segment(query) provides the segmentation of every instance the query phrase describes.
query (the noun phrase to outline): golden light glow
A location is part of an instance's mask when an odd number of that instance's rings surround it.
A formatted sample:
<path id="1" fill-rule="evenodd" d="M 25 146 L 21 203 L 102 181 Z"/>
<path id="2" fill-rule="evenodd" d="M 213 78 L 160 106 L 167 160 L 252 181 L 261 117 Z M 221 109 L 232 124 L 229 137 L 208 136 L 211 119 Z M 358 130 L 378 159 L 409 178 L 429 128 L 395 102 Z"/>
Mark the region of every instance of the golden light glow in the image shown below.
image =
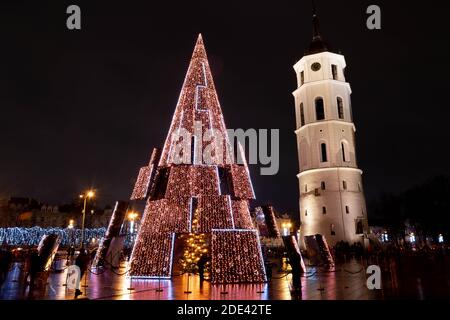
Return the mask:
<path id="1" fill-rule="evenodd" d="M 129 214 L 128 212 L 128 219 L 132 221 L 133 221 L 138 217 L 138 213 L 134 212 L 130 212 Z"/>
<path id="2" fill-rule="evenodd" d="M 68 227 L 69 229 L 73 229 L 74 227 L 74 221 L 72 218 L 70 221 L 69 219 L 69 223 Z"/>

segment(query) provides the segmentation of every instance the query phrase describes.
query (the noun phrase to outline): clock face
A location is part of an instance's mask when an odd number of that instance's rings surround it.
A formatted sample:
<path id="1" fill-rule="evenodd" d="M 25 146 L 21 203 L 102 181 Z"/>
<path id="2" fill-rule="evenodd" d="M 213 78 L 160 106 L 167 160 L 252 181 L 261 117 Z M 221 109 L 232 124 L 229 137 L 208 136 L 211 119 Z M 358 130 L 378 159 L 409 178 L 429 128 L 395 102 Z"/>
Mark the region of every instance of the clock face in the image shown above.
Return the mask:
<path id="1" fill-rule="evenodd" d="M 311 65 L 311 69 L 314 71 L 316 71 L 320 70 L 321 66 L 321 64 L 317 62 L 316 62 Z"/>

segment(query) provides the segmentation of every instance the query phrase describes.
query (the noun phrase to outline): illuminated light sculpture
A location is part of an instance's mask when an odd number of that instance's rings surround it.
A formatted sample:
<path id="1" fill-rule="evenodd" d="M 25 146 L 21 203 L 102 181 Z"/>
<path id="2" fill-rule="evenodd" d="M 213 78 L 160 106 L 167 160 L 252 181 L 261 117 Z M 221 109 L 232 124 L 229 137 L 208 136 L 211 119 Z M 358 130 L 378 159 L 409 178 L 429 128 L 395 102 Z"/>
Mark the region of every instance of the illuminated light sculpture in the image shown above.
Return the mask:
<path id="1" fill-rule="evenodd" d="M 214 283 L 231 283 L 254 282 L 262 282 L 266 281 L 266 277 L 261 250 L 259 242 L 259 238 L 256 230 L 244 230 L 232 229 L 228 230 L 222 229 L 214 229 L 212 232 L 212 264 L 211 269 L 212 277 L 211 281 Z"/>
<path id="2" fill-rule="evenodd" d="M 211 254 L 211 277 L 214 283 L 262 282 L 267 280 L 258 236 L 249 212 L 249 201 L 255 197 L 243 151 L 240 145 L 238 151 L 243 164 L 236 164 L 234 160 L 234 151 L 229 142 L 223 117 L 206 54 L 201 35 L 199 35 L 183 85 L 165 144 L 159 157 L 153 155 L 149 166 L 140 170 L 131 199 L 147 199 L 146 205 L 130 261 L 130 277 L 165 278 L 171 277 L 173 262 L 175 239 L 182 239 L 185 247 L 181 261 L 187 266 L 188 255 L 194 255 L 193 259 L 198 259 L 200 253 L 186 247 L 188 241 L 197 241 L 202 253 Z M 188 132 L 192 137 L 189 142 L 190 155 L 177 149 L 181 131 Z M 196 139 L 196 131 L 202 135 L 211 134 L 212 138 L 200 144 Z M 205 239 L 211 239 L 211 251 L 206 246 L 210 243 Z M 174 160 L 178 158 L 186 160 L 180 163 Z M 204 157 L 205 153 L 210 155 L 209 160 Z M 185 235 L 177 238 L 176 234 Z"/>
<path id="3" fill-rule="evenodd" d="M 130 199 L 135 200 L 145 199 L 146 198 L 150 188 L 150 182 L 155 173 L 156 169 L 156 164 L 159 152 L 157 148 L 154 148 L 150 160 L 149 165 L 140 169 L 138 177 L 135 184 L 133 192 Z"/>
<path id="4" fill-rule="evenodd" d="M 263 206 L 255 208 L 255 218 L 258 230 L 261 236 L 271 238 L 279 238 L 281 235 L 277 223 L 276 219 L 275 210 L 273 206 L 269 205 L 265 205 Z M 292 224 L 288 227 L 289 229 L 289 233 L 284 235 L 289 235 Z"/>
<path id="5" fill-rule="evenodd" d="M 92 264 L 92 267 L 96 267 L 103 266 L 105 261 L 109 262 L 112 260 L 111 255 L 113 255 L 111 244 L 114 238 L 119 237 L 121 228 L 124 221 L 125 217 L 128 207 L 128 202 L 122 201 L 116 201 L 115 207 L 108 226 L 105 236 L 101 238 L 101 241 Z"/>

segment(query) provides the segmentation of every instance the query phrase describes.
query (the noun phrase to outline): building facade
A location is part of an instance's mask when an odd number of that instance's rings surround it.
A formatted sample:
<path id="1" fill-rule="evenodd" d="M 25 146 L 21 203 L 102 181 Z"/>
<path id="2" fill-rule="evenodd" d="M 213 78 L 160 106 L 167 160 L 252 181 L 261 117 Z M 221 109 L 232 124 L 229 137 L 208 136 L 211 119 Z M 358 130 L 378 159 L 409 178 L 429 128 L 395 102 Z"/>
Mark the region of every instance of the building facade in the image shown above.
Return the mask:
<path id="1" fill-rule="evenodd" d="M 305 54 L 294 66 L 297 78 L 298 87 L 293 93 L 295 100 L 296 130 L 299 164 L 300 215 L 302 236 L 322 234 L 331 246 L 341 240 L 349 242 L 362 242 L 367 229 L 367 215 L 362 183 L 362 171 L 357 167 L 355 144 L 355 134 L 356 130 L 352 117 L 350 84 L 346 81 L 344 72 L 346 65 L 345 56 L 333 52 L 320 35 L 318 17 L 313 13 L 313 39 Z"/>
<path id="2" fill-rule="evenodd" d="M 82 226 L 82 217 L 81 208 L 73 207 L 66 209 L 56 205 L 43 204 L 36 200 L 28 198 L 20 198 L 14 197 L 6 201 L 0 205 L 0 228 L 19 227 L 29 228 L 36 226 L 44 228 L 50 228 L 54 227 L 61 228 L 66 228 L 71 222 L 76 229 Z M 108 207 L 104 209 L 89 210 L 85 222 L 87 228 L 96 228 L 107 227 L 113 210 Z"/>

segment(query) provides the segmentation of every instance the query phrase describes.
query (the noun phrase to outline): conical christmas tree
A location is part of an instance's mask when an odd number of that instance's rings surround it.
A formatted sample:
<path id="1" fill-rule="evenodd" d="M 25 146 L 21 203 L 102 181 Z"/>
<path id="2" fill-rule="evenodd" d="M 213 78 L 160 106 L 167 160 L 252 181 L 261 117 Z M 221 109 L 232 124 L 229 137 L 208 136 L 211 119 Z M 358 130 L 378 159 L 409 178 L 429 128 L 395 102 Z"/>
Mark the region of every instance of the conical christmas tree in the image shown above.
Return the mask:
<path id="1" fill-rule="evenodd" d="M 141 168 L 131 199 L 146 199 L 147 201 L 140 230 L 131 257 L 130 275 L 136 277 L 171 278 L 176 235 L 197 233 L 208 236 L 210 246 L 210 252 L 211 264 L 210 270 L 212 282 L 219 283 L 260 282 L 266 281 L 265 271 L 258 237 L 249 213 L 249 200 L 254 198 L 254 194 L 245 160 L 243 164 L 235 164 L 235 153 L 226 133 L 226 129 L 201 35 L 199 35 L 184 82 L 166 141 L 160 155 L 155 148 L 148 166 Z M 243 149 L 239 148 L 240 157 L 244 160 Z M 195 214 L 195 226 L 193 229 L 193 218 Z"/>

